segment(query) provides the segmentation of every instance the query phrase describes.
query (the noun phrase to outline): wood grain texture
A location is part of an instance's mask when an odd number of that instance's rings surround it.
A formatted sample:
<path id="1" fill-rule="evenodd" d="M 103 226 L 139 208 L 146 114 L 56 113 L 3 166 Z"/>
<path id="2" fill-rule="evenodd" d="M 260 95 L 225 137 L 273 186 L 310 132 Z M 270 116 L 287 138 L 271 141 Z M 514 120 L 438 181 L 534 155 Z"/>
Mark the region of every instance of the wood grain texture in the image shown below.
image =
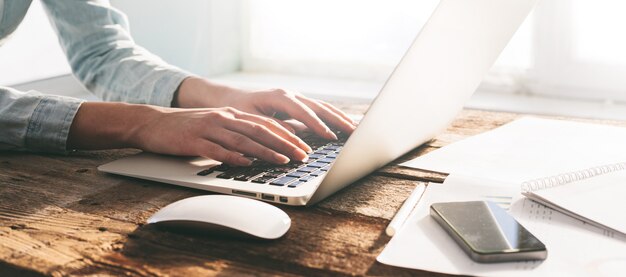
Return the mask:
<path id="1" fill-rule="evenodd" d="M 255 276 L 284 275 L 288 276 L 337 275 L 433 276 L 432 273 L 389 267 L 376 262 L 375 258 L 389 240 L 383 231 L 398 208 L 416 185 L 423 185 L 430 181 L 442 182 L 446 175 L 400 167 L 395 164 L 424 154 L 461 139 L 502 125 L 518 117 L 514 114 L 473 111 L 464 111 L 447 130 L 435 139 L 313 207 L 281 207 L 292 219 L 292 228 L 284 238 L 273 241 L 244 240 L 207 235 L 189 234 L 158 229 L 144 224 L 147 218 L 159 209 L 177 200 L 207 193 L 202 191 L 101 173 L 95 169 L 98 165 L 136 153 L 136 150 L 123 150 L 76 152 L 65 156 L 7 152 L 0 152 L 0 276 L 76 275 L 181 276 L 230 275 Z M 626 126 L 625 122 L 603 122 L 609 124 Z"/>

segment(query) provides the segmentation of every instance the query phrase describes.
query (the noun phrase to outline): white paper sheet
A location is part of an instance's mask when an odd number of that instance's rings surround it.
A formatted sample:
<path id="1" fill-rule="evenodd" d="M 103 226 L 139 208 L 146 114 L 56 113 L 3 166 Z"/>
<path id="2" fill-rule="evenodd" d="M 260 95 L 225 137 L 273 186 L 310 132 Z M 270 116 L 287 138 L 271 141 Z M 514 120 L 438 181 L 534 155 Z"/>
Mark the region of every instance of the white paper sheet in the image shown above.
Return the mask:
<path id="1" fill-rule="evenodd" d="M 529 180 L 577 170 L 585 169 L 596 166 L 626 161 L 626 128 L 566 121 L 542 119 L 530 117 L 525 117 L 488 132 L 474 136 L 452 144 L 400 165 L 404 166 L 446 173 L 451 173 L 482 178 L 519 183 Z"/>
<path id="2" fill-rule="evenodd" d="M 591 226 L 520 197 L 518 185 L 503 185 L 495 181 L 461 177 L 457 175 L 450 175 L 445 184 L 430 184 L 420 202 L 400 231 L 395 235 L 377 259 L 381 263 L 396 266 L 452 274 L 488 276 L 526 276 L 530 274 L 534 276 L 617 276 L 626 273 L 626 238 L 611 232 Z M 545 244 L 548 250 L 548 258 L 541 262 L 520 262 L 493 264 L 482 264 L 473 262 L 461 249 L 429 215 L 429 208 L 432 203 L 450 201 L 470 201 L 472 200 L 494 200 L 506 208 L 510 204 L 510 212 L 516 219 Z"/>
<path id="3" fill-rule="evenodd" d="M 537 201 L 543 203 L 548 206 L 552 205 L 557 210 L 561 209 L 570 212 L 572 216 L 585 220 L 598 223 L 626 235 L 626 217 L 623 212 L 626 212 L 626 201 L 623 200 L 626 195 L 626 170 L 620 170 L 591 178 L 562 185 L 555 186 L 550 188 L 540 189 L 530 193 L 530 194 L 543 201 Z"/>

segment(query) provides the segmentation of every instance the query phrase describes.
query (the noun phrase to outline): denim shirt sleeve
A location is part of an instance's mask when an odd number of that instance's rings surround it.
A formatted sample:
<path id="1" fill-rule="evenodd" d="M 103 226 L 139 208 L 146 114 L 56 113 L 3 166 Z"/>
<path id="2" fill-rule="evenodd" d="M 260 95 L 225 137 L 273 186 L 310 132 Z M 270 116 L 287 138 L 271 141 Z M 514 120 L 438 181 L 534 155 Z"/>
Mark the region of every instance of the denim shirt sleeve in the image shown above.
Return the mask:
<path id="1" fill-rule="evenodd" d="M 66 143 L 72 121 L 82 101 L 74 98 L 41 94 L 34 91 L 22 92 L 9 88 L 0 87 L 0 150 L 24 150 L 54 152 L 62 153 L 66 151 Z"/>
<path id="2" fill-rule="evenodd" d="M 117 101 L 164 106 L 171 106 L 174 94 L 181 82 L 190 74 L 166 63 L 146 50 L 136 45 L 130 35 L 127 19 L 124 14 L 112 7 L 108 0 L 42 0 L 43 4 L 65 52 L 74 74 L 90 91 L 107 101 Z"/>
<path id="3" fill-rule="evenodd" d="M 175 92 L 180 84 L 189 74 L 164 62 L 144 49 L 136 45 L 130 36 L 127 21 L 123 14 L 110 6 L 109 2 L 104 0 L 42 0 L 51 22 L 58 36 L 75 76 L 91 91 L 106 100 L 167 106 L 171 105 Z M 13 89 L 0 87 L 0 150 L 25 150 L 63 153 L 67 151 L 67 140 L 71 124 L 79 108 L 82 101 L 74 98 L 46 95 L 34 91 L 22 92 Z"/>

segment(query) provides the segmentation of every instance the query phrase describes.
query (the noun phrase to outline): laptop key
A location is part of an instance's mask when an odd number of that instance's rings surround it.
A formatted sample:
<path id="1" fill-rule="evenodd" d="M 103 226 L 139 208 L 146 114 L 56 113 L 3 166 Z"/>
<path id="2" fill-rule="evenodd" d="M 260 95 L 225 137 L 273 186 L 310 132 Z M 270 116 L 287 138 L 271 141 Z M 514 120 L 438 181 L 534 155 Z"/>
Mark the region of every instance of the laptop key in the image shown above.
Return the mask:
<path id="1" fill-rule="evenodd" d="M 233 177 L 233 175 L 229 173 L 225 172 L 222 173 L 216 176 L 217 178 L 226 179 L 232 179 Z"/>
<path id="2" fill-rule="evenodd" d="M 309 166 L 298 169 L 298 171 L 309 173 L 309 172 L 313 172 L 317 170 L 317 168 L 313 167 L 307 167 Z"/>
<path id="3" fill-rule="evenodd" d="M 219 165 L 212 168 L 211 169 L 215 170 L 213 171 L 218 171 L 223 172 L 227 171 L 232 168 L 230 165 L 222 163 L 222 164 Z"/>
<path id="4" fill-rule="evenodd" d="M 326 166 L 320 169 L 322 171 L 328 171 L 330 167 L 331 166 Z"/>
<path id="5" fill-rule="evenodd" d="M 291 168 L 283 167 L 276 167 L 278 168 L 273 168 L 268 170 L 268 172 L 281 173 L 286 173 L 292 170 Z"/>
<path id="6" fill-rule="evenodd" d="M 301 181 L 306 182 L 311 180 L 315 178 L 317 176 L 307 175 L 309 176 L 304 176 L 299 179 L 299 181 Z"/>
<path id="7" fill-rule="evenodd" d="M 314 160 L 319 159 L 324 157 L 324 155 L 316 154 L 311 154 L 307 157 L 309 157 L 309 160 Z"/>
<path id="8" fill-rule="evenodd" d="M 250 169 L 244 171 L 240 171 L 239 173 L 234 176 L 234 179 L 238 181 L 247 181 L 256 176 L 264 172 L 264 169 L 262 168 L 248 168 Z"/>
<path id="9" fill-rule="evenodd" d="M 249 168 L 243 167 L 234 167 L 222 173 L 217 176 L 216 177 L 224 179 L 231 179 L 240 175 L 245 174 L 245 172 L 249 170 Z"/>
<path id="10" fill-rule="evenodd" d="M 305 183 L 304 181 L 299 181 L 301 180 L 294 182 L 288 185 L 289 188 L 294 188 Z"/>
<path id="11" fill-rule="evenodd" d="M 313 153 L 315 154 L 321 155 L 325 155 L 330 154 L 335 152 L 331 150 L 330 150 L 318 150 Z"/>
<path id="12" fill-rule="evenodd" d="M 262 184 L 267 183 L 275 179 L 275 177 L 267 176 L 268 175 L 263 175 L 263 176 L 255 178 L 250 182 L 256 183 L 260 183 Z"/>
<path id="13" fill-rule="evenodd" d="M 265 176 L 275 178 L 277 178 L 283 175 L 285 173 L 283 172 L 268 172 L 263 175 Z"/>
<path id="14" fill-rule="evenodd" d="M 304 163 L 299 161 L 295 161 L 286 165 L 288 166 L 288 167 L 292 169 L 296 169 L 302 166 L 303 164 L 304 166 Z"/>
<path id="15" fill-rule="evenodd" d="M 315 162 L 326 163 L 330 163 L 334 162 L 334 159 L 330 158 L 323 158 L 325 159 L 320 159 Z"/>
<path id="16" fill-rule="evenodd" d="M 211 169 L 206 169 L 201 171 L 196 174 L 199 176 L 206 176 L 214 172 L 214 170 L 210 168 Z"/>
<path id="17" fill-rule="evenodd" d="M 314 162 L 306 165 L 308 166 L 306 167 L 310 167 L 321 168 L 327 166 L 327 163 Z"/>
<path id="18" fill-rule="evenodd" d="M 289 177 L 285 176 L 286 177 L 281 177 L 275 180 L 270 183 L 271 185 L 282 186 L 286 185 L 297 179 L 298 178 L 293 177 Z"/>
<path id="19" fill-rule="evenodd" d="M 247 181 L 254 176 L 249 176 L 245 174 L 238 174 L 240 175 L 233 176 L 233 179 L 237 181 Z"/>
<path id="20" fill-rule="evenodd" d="M 251 169 L 242 172 L 242 174 L 243 174 L 249 177 L 253 177 L 258 175 L 267 171 L 267 169 L 263 168 L 249 168 Z"/>
<path id="21" fill-rule="evenodd" d="M 306 172 L 298 171 L 293 171 L 295 172 L 291 172 L 286 175 L 286 176 L 299 178 L 304 176 L 308 174 Z"/>
<path id="22" fill-rule="evenodd" d="M 271 167 L 276 165 L 270 163 L 266 161 L 255 159 L 249 167 L 256 167 L 254 168 L 261 167 Z"/>

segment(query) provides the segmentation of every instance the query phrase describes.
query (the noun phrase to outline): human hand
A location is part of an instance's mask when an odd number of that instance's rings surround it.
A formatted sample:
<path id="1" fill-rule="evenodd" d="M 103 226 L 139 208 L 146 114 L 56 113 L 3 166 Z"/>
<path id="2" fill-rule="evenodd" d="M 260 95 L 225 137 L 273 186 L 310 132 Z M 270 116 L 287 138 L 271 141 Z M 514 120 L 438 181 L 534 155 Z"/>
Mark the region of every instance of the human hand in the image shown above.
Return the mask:
<path id="1" fill-rule="evenodd" d="M 278 123 L 283 124 L 277 117 L 284 119 L 292 118 L 301 122 L 318 135 L 327 139 L 336 139 L 335 134 L 329 129 L 328 125 L 349 134 L 355 129 L 356 123 L 340 110 L 328 103 L 306 97 L 298 93 L 286 91 L 281 89 L 274 89 L 252 92 L 248 92 L 214 84 L 204 79 L 192 77 L 185 80 L 181 85 L 176 103 L 180 107 L 233 107 L 241 111 L 263 116 L 275 118 Z"/>
<path id="2" fill-rule="evenodd" d="M 191 109 L 179 109 L 155 108 L 155 113 L 142 123 L 141 127 L 136 130 L 131 137 L 131 141 L 138 148 L 148 151 L 167 154 L 189 156 L 201 156 L 210 158 L 233 165 L 246 166 L 251 164 L 251 160 L 243 156 L 255 157 L 269 162 L 279 164 L 285 164 L 291 160 L 304 161 L 308 158 L 307 152 L 313 151 L 308 145 L 273 119 L 240 111 L 228 106 L 227 108 Z"/>
<path id="3" fill-rule="evenodd" d="M 294 119 L 304 124 L 320 137 L 336 140 L 336 135 L 332 132 L 328 126 L 342 131 L 348 134 L 352 133 L 356 127 L 356 123 L 349 118 L 345 113 L 328 103 L 322 101 L 309 98 L 301 94 L 280 89 L 268 89 L 268 90 L 249 92 L 241 92 L 234 94 L 225 100 L 225 105 L 247 112 L 282 119 Z"/>
<path id="4" fill-rule="evenodd" d="M 313 151 L 303 141 L 272 119 L 265 117 L 239 111 L 233 108 L 185 109 L 165 108 L 146 105 L 136 105 L 121 103 L 86 102 L 82 104 L 73 120 L 68 136 L 67 149 L 82 149 L 89 150 L 133 147 L 152 152 L 175 155 L 207 157 L 230 164 L 240 166 L 250 165 L 251 161 L 243 155 L 256 157 L 272 163 L 283 164 L 291 160 L 302 161 L 308 158 L 306 152 Z"/>

